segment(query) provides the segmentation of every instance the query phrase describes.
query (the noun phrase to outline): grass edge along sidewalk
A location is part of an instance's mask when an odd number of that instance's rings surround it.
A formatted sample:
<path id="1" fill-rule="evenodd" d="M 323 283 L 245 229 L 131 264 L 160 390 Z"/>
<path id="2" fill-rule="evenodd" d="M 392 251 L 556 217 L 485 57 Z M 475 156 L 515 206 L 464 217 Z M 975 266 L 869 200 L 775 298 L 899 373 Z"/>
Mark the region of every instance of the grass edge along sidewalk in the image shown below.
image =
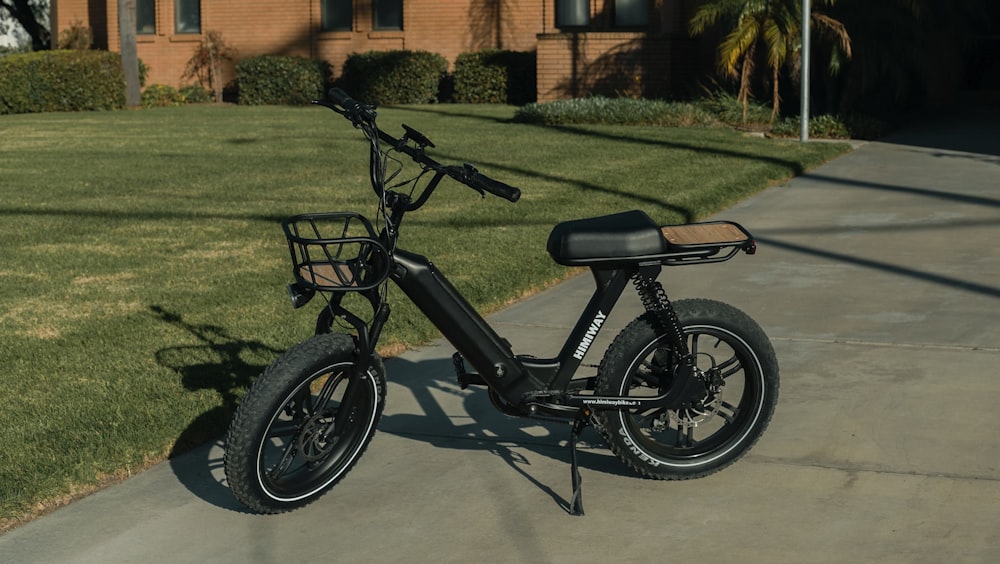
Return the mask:
<path id="1" fill-rule="evenodd" d="M 249 383 L 279 353 L 310 334 L 318 300 L 298 312 L 287 306 L 288 259 L 279 224 L 284 217 L 308 211 L 355 210 L 374 217 L 375 199 L 368 188 L 366 145 L 359 133 L 337 116 L 319 108 L 199 106 L 124 112 L 4 116 L 0 124 L 0 214 L 0 350 L 6 377 L 0 393 L 6 427 L 0 458 L 0 531 L 219 435 Z M 519 204 L 479 196 L 457 184 L 445 182 L 425 209 L 408 217 L 401 246 L 429 255 L 476 307 L 491 312 L 568 274 L 544 253 L 547 232 L 559 221 L 639 207 L 661 223 L 682 223 L 702 218 L 847 151 L 848 145 L 753 138 L 730 130 L 611 126 L 539 126 L 510 123 L 513 107 L 438 105 L 380 110 L 380 124 L 392 133 L 404 122 L 428 135 L 437 146 L 429 154 L 444 162 L 472 162 L 487 174 L 523 189 Z M 437 333 L 400 295 L 390 296 L 394 311 L 383 341 L 389 351 L 418 346 Z"/>

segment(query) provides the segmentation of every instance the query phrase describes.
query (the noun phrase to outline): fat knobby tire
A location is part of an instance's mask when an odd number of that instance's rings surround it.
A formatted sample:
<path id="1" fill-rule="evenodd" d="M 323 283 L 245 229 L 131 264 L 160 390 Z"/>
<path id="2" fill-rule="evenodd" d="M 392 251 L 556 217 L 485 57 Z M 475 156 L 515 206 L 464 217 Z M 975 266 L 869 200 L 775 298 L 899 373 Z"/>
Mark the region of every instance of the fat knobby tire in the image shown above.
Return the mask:
<path id="1" fill-rule="evenodd" d="M 703 408 L 695 414 L 710 421 L 704 422 L 695 417 L 687 419 L 686 431 L 678 430 L 678 412 L 634 413 L 627 410 L 603 410 L 596 413 L 599 430 L 616 456 L 642 476 L 655 479 L 678 480 L 702 477 L 718 471 L 736 461 L 752 447 L 767 427 L 777 402 L 779 384 L 778 365 L 771 343 L 758 324 L 740 310 L 718 301 L 695 299 L 674 302 L 674 308 L 689 344 L 704 350 L 697 355 L 699 369 L 721 363 L 722 368 L 716 371 L 725 382 L 714 405 L 715 413 Z M 655 395 L 663 392 L 647 380 L 641 386 L 638 371 L 656 372 L 650 368 L 672 348 L 654 313 L 645 313 L 630 323 L 613 341 L 599 367 L 597 392 L 602 395 Z M 722 426 L 715 431 L 703 429 L 712 425 Z M 662 370 L 663 377 L 669 379 L 671 370 Z M 737 394 L 736 398 L 724 397 L 727 392 Z M 696 433 L 713 433 L 704 437 L 697 437 Z M 741 379 L 732 374 L 743 374 Z"/>
<path id="2" fill-rule="evenodd" d="M 312 398 L 313 379 L 325 373 L 351 373 L 355 359 L 353 337 L 342 334 L 321 334 L 313 337 L 293 347 L 275 361 L 256 381 L 239 406 L 227 433 L 224 461 L 225 472 L 230 489 L 237 498 L 252 511 L 260 513 L 279 513 L 300 507 L 318 499 L 344 477 L 364 452 L 374 434 L 383 409 L 386 391 L 385 372 L 381 359 L 376 356 L 365 376 L 355 407 L 346 415 L 350 420 L 342 435 L 346 437 L 342 446 L 331 447 L 331 453 L 313 456 L 318 471 L 305 470 L 302 485 L 294 482 L 272 486 L 270 476 L 263 460 L 267 448 L 279 433 L 270 427 L 281 417 L 291 417 L 290 413 L 306 412 L 296 402 L 303 392 Z M 323 432 L 322 439 L 313 442 L 322 446 L 321 440 L 333 445 L 326 432 L 332 418 L 345 416 L 338 407 L 327 417 L 313 427 Z M 291 422 L 282 421 L 287 427 L 296 426 L 295 439 L 302 443 L 309 422 L 304 414 Z M 294 456 L 312 454 L 294 446 Z"/>

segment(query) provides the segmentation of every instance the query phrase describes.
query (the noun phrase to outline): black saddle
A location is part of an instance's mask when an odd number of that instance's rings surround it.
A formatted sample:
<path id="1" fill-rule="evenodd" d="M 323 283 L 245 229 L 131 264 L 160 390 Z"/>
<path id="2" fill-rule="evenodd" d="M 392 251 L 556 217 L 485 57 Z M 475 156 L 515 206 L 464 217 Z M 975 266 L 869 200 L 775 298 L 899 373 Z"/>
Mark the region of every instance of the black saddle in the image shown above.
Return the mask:
<path id="1" fill-rule="evenodd" d="M 626 212 L 560 223 L 553 228 L 547 243 L 547 251 L 557 263 L 568 266 L 598 266 L 615 267 L 634 262 L 645 257 L 663 255 L 667 250 L 667 243 L 659 226 L 642 210 L 635 210 Z"/>

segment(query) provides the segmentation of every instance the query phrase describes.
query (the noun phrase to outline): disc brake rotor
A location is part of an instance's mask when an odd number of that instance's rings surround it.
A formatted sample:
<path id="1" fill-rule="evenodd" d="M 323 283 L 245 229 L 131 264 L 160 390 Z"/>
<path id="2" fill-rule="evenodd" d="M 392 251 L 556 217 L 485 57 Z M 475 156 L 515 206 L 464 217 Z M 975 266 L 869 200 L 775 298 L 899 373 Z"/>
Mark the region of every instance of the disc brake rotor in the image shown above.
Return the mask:
<path id="1" fill-rule="evenodd" d="M 327 456 L 337 442 L 335 438 L 328 437 L 328 433 L 332 429 L 335 419 L 335 411 L 325 411 L 314 415 L 305 422 L 298 436 L 296 447 L 305 459 L 310 462 L 319 460 Z"/>
<path id="2" fill-rule="evenodd" d="M 697 377 L 702 380 L 705 386 L 706 392 L 704 397 L 696 401 L 690 406 L 675 410 L 667 410 L 655 420 L 653 426 L 654 430 L 662 430 L 669 425 L 681 428 L 694 428 L 713 419 L 722 407 L 722 392 L 725 382 L 715 365 L 714 359 L 712 359 L 713 367 L 706 372 L 696 370 Z"/>

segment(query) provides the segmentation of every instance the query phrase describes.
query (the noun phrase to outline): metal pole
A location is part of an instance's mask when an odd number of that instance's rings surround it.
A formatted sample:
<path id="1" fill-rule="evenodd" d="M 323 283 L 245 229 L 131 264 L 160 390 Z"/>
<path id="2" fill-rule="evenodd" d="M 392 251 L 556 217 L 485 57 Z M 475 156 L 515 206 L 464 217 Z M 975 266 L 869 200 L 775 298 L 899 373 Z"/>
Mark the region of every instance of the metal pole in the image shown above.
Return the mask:
<path id="1" fill-rule="evenodd" d="M 810 36 L 811 0 L 802 0 L 802 40 L 801 63 L 801 104 L 800 127 L 800 142 L 807 142 L 809 139 L 809 95 L 810 89 L 809 84 L 810 78 Z"/>

